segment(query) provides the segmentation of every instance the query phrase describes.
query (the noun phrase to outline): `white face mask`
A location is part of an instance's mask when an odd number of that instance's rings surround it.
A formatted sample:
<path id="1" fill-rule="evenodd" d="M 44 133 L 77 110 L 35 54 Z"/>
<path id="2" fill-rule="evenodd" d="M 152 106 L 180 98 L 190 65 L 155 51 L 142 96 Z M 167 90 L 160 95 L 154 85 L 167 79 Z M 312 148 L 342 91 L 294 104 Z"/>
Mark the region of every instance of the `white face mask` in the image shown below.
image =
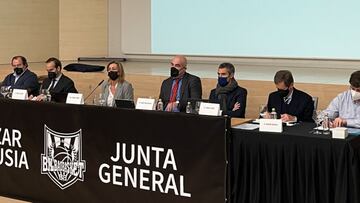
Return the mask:
<path id="1" fill-rule="evenodd" d="M 354 91 L 356 90 L 351 90 L 352 100 L 355 101 L 360 100 L 360 92 Z"/>

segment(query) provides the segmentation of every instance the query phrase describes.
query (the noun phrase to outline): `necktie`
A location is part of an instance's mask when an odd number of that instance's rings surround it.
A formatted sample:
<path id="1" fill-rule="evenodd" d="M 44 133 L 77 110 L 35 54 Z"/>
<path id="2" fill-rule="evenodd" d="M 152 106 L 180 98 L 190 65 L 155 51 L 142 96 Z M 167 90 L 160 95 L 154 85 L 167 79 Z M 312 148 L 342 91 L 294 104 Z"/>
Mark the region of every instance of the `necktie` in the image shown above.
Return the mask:
<path id="1" fill-rule="evenodd" d="M 56 79 L 52 80 L 51 86 L 50 86 L 49 90 L 53 90 L 55 85 Z"/>
<path id="2" fill-rule="evenodd" d="M 176 98 L 179 84 L 179 80 L 178 78 L 175 82 L 174 86 L 173 84 L 171 95 L 170 102 L 176 102 Z"/>

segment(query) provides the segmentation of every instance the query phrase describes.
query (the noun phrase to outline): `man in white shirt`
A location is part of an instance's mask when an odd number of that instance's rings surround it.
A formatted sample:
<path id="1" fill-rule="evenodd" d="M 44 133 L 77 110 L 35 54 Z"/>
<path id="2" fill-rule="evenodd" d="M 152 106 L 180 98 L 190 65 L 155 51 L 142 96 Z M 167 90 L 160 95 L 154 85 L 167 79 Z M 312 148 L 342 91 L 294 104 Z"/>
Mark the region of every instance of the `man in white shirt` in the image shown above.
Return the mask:
<path id="1" fill-rule="evenodd" d="M 355 71 L 357 72 L 352 73 L 349 81 L 350 85 L 350 89 L 340 94 L 335 98 L 331 102 L 328 107 L 324 112 L 328 114 L 329 118 L 334 119 L 333 123 L 333 127 L 339 127 L 344 126 L 349 127 L 360 128 L 360 71 Z"/>

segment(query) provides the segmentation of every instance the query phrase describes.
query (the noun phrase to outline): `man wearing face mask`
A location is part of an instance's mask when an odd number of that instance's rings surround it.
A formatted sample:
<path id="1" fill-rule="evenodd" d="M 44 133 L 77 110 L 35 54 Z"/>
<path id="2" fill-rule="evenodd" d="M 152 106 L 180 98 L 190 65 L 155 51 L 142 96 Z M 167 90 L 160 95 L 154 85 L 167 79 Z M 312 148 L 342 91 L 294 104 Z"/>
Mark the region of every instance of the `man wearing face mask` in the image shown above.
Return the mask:
<path id="1" fill-rule="evenodd" d="M 227 115 L 233 117 L 245 118 L 246 101 L 247 95 L 247 90 L 239 86 L 237 82 L 234 78 L 235 69 L 232 63 L 221 63 L 218 69 L 218 83 L 216 88 L 211 91 L 209 99 L 211 103 L 219 103 L 224 116 Z"/>
<path id="2" fill-rule="evenodd" d="M 176 111 L 177 108 L 180 111 L 185 111 L 188 99 L 202 99 L 202 90 L 201 81 L 199 77 L 190 74 L 186 72 L 187 66 L 187 59 L 183 56 L 175 56 L 171 61 L 170 77 L 168 79 L 164 80 L 161 87 L 160 94 L 159 98 L 164 102 L 165 110 L 168 111 Z M 176 101 L 179 101 L 179 107 L 176 107 Z"/>
<path id="3" fill-rule="evenodd" d="M 331 102 L 327 108 L 324 112 L 328 114 L 329 118 L 334 119 L 333 123 L 333 127 L 339 127 L 344 126 L 349 127 L 360 128 L 360 71 L 355 71 L 357 72 L 352 73 L 349 81 L 350 85 L 350 89 L 340 94 L 335 98 Z"/>
<path id="4" fill-rule="evenodd" d="M 287 122 L 294 121 L 294 122 L 299 121 L 313 122 L 312 118 L 314 107 L 313 101 L 311 96 L 304 92 L 299 90 L 294 87 L 294 80 L 292 75 L 290 71 L 286 70 L 280 70 L 275 74 L 274 81 L 275 85 L 278 90 L 269 94 L 267 108 L 268 106 L 268 111 L 272 111 L 274 107 L 279 118 L 281 118 L 283 122 Z"/>
<path id="5" fill-rule="evenodd" d="M 22 56 L 14 56 L 11 61 L 11 64 L 13 68 L 14 73 L 12 73 L 6 76 L 1 85 L 2 86 L 8 87 L 10 89 L 24 89 L 28 90 L 28 94 L 31 95 L 36 95 L 38 94 L 39 86 L 37 75 L 29 70 L 28 68 L 28 64 L 26 58 Z"/>
<path id="6" fill-rule="evenodd" d="M 42 88 L 40 89 L 45 89 L 50 91 L 51 94 L 70 93 L 76 93 L 78 92 L 75 87 L 74 83 L 70 78 L 66 76 L 61 72 L 62 70 L 62 65 L 60 61 L 56 58 L 52 57 L 53 58 L 49 58 L 46 62 L 46 70 L 48 74 L 48 78 L 47 78 L 43 81 Z"/>

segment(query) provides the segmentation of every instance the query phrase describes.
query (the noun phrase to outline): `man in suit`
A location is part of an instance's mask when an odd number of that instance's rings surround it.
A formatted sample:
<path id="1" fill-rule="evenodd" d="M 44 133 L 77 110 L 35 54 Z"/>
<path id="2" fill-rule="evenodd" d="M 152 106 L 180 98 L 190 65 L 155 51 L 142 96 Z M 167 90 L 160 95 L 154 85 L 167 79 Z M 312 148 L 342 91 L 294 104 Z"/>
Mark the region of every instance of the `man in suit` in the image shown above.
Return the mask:
<path id="1" fill-rule="evenodd" d="M 53 58 L 49 58 L 46 62 L 46 70 L 48 73 L 48 78 L 44 79 L 41 89 L 49 90 L 49 91 L 52 95 L 61 94 L 72 93 L 76 93 L 78 92 L 75 87 L 74 83 L 70 78 L 66 76 L 61 72 L 62 70 L 62 65 L 60 61 L 56 58 L 52 57 Z M 39 96 L 36 100 L 41 100 L 46 97 L 44 97 Z"/>
<path id="2" fill-rule="evenodd" d="M 29 70 L 27 61 L 25 57 L 21 56 L 14 56 L 11 61 L 11 64 L 13 68 L 14 73 L 10 73 L 10 74 L 6 76 L 1 85 L 2 86 L 8 87 L 10 89 L 25 89 L 27 90 L 29 95 L 37 95 L 39 90 L 39 85 L 37 75 Z"/>
<path id="3" fill-rule="evenodd" d="M 267 106 L 270 113 L 274 107 L 275 108 L 278 118 L 281 118 L 284 122 L 295 121 L 302 121 L 313 122 L 312 115 L 313 115 L 314 107 L 313 101 L 311 96 L 304 92 L 296 89 L 294 86 L 294 80 L 292 75 L 290 71 L 286 70 L 280 70 L 275 74 L 274 81 L 275 85 L 278 90 L 269 94 Z"/>
<path id="4" fill-rule="evenodd" d="M 168 111 L 185 111 L 188 99 L 202 99 L 202 90 L 201 81 L 199 77 L 190 74 L 186 72 L 187 68 L 187 59 L 183 56 L 175 56 L 171 61 L 170 76 L 168 79 L 164 80 L 161 86 L 160 94 L 159 98 L 164 102 L 165 110 Z M 176 101 L 179 101 L 179 105 L 180 106 L 176 107 Z"/>
<path id="5" fill-rule="evenodd" d="M 227 115 L 233 117 L 245 118 L 245 114 L 247 94 L 247 89 L 240 87 L 234 77 L 235 72 L 235 68 L 233 64 L 229 63 L 223 63 L 219 65 L 218 72 L 218 81 L 217 85 L 215 89 L 211 90 L 210 94 L 209 101 L 213 103 L 219 103 L 223 115 Z"/>

